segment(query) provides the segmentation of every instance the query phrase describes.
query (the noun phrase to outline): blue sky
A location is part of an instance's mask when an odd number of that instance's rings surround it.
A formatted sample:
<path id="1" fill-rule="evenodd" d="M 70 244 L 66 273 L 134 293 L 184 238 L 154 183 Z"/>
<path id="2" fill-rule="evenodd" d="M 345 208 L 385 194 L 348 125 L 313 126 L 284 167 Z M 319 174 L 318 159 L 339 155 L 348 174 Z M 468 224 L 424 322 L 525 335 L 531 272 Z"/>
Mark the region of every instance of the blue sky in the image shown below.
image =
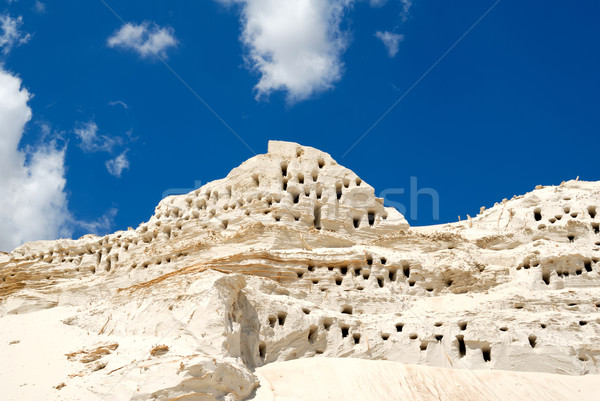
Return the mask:
<path id="1" fill-rule="evenodd" d="M 0 249 L 8 250 L 25 240 L 110 232 L 147 221 L 166 190 L 189 187 L 220 178 L 255 153 L 265 153 L 268 139 L 290 140 L 324 150 L 372 185 L 378 195 L 387 190 L 388 205 L 405 205 L 410 225 L 422 225 L 455 221 L 457 216 L 476 215 L 480 208 L 531 190 L 536 184 L 552 185 L 568 179 L 599 180 L 597 148 L 600 135 L 600 23 L 600 3 L 591 0 L 575 2 L 457 1 L 246 0 L 162 1 L 70 1 L 0 0 L 0 94 L 0 201 Z M 431 196 L 421 195 L 416 214 L 410 203 L 410 177 L 416 177 L 418 188 L 433 188 L 439 195 L 439 221 L 432 211 Z M 403 98 L 359 143 L 355 143 L 399 98 Z"/>

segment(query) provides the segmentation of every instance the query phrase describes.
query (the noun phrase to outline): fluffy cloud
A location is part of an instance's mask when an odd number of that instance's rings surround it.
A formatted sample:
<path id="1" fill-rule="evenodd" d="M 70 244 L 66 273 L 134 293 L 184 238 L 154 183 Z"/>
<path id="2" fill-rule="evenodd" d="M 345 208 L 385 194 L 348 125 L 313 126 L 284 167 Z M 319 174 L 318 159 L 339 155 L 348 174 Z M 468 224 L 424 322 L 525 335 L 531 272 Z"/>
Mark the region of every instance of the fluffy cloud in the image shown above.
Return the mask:
<path id="1" fill-rule="evenodd" d="M 381 32 L 383 31 L 379 31 L 374 35 L 381 40 L 387 49 L 389 56 L 393 58 L 397 53 L 399 49 L 399 43 L 404 39 L 404 35 L 391 32 L 387 31 Z"/>
<path id="2" fill-rule="evenodd" d="M 341 57 L 349 42 L 340 27 L 343 15 L 353 1 L 349 0 L 217 0 L 224 4 L 240 4 L 242 9 L 241 21 L 242 25 L 241 40 L 246 49 L 246 60 L 250 67 L 260 73 L 260 80 L 256 86 L 257 98 L 268 95 L 274 90 L 285 90 L 289 102 L 304 100 L 314 94 L 331 88 L 342 76 L 343 65 Z"/>
<path id="3" fill-rule="evenodd" d="M 127 150 L 123 151 L 123 152 L 113 159 L 106 161 L 105 165 L 106 165 L 108 172 L 112 175 L 116 177 L 121 177 L 122 171 L 129 168 L 129 161 L 126 154 Z"/>
<path id="4" fill-rule="evenodd" d="M 12 48 L 28 42 L 32 38 L 30 34 L 21 31 L 21 27 L 23 23 L 21 15 L 15 18 L 10 17 L 7 13 L 3 15 L 0 15 L 0 48 L 4 54 L 8 54 L 12 49 Z"/>
<path id="5" fill-rule="evenodd" d="M 167 48 L 176 46 L 178 42 L 174 35 L 174 29 L 167 27 L 160 27 L 155 24 L 151 24 L 147 22 L 139 24 L 126 23 L 111 36 L 108 39 L 107 43 L 110 48 L 120 48 L 137 52 L 143 58 L 155 55 L 161 57 L 165 57 Z"/>
<path id="6" fill-rule="evenodd" d="M 32 113 L 28 103 L 31 96 L 27 90 L 21 87 L 21 79 L 0 68 L 0 206 L 0 249 L 10 250 L 24 241 L 42 239 L 52 239 L 58 237 L 71 235 L 68 226 L 71 218 L 67 206 L 67 199 L 64 188 L 66 183 L 64 162 L 65 150 L 58 148 L 54 143 L 27 148 L 21 151 L 19 144 L 24 133 L 25 127 L 32 117 Z"/>

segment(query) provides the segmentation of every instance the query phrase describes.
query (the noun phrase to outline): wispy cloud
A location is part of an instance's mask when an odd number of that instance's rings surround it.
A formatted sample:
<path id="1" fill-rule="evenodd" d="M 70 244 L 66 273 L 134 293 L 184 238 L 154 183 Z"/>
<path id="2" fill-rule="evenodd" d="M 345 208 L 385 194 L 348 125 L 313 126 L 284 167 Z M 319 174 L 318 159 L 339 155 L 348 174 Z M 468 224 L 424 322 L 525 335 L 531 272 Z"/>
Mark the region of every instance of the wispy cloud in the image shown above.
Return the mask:
<path id="1" fill-rule="evenodd" d="M 399 43 L 403 41 L 404 35 L 391 32 L 387 31 L 379 31 L 374 35 L 382 41 L 388 52 L 389 57 L 393 58 L 398 53 L 399 49 Z"/>
<path id="2" fill-rule="evenodd" d="M 409 15 L 410 9 L 412 5 L 412 0 L 398 0 L 399 4 L 400 2 L 401 10 L 400 15 L 404 22 L 405 21 L 406 21 Z M 388 0 L 369 0 L 369 2 L 370 6 L 375 7 L 382 7 L 388 3 Z"/>
<path id="3" fill-rule="evenodd" d="M 340 26 L 344 13 L 353 2 L 352 0 L 307 0 L 303 1 L 289 0 L 216 0 L 226 5 L 239 4 L 242 8 L 241 18 L 242 28 L 241 41 L 246 49 L 245 58 L 250 68 L 260 73 L 260 80 L 256 86 L 257 98 L 268 96 L 272 91 L 285 90 L 289 102 L 301 101 L 316 93 L 330 89 L 341 78 L 343 71 L 341 56 L 348 45 L 348 41 Z"/>
<path id="4" fill-rule="evenodd" d="M 0 48 L 4 54 L 8 54 L 14 48 L 26 43 L 31 39 L 31 35 L 22 31 L 21 28 L 23 24 L 22 16 L 14 17 L 14 18 L 7 14 L 0 15 Z"/>
<path id="5" fill-rule="evenodd" d="M 123 152 L 113 159 L 106 161 L 105 165 L 109 173 L 114 176 L 120 178 L 122 173 L 124 169 L 129 169 L 129 161 L 127 157 L 127 150 L 123 151 Z"/>
<path id="6" fill-rule="evenodd" d="M 160 27 L 154 23 L 144 22 L 140 24 L 126 23 L 109 37 L 107 41 L 108 46 L 112 48 L 120 48 L 133 51 L 137 53 L 144 58 L 155 55 L 162 57 L 166 57 L 166 50 L 177 45 L 178 41 L 175 37 L 173 28 L 167 27 Z"/>
<path id="7" fill-rule="evenodd" d="M 118 106 L 116 105 L 123 107 L 124 109 L 128 109 L 128 105 L 124 102 L 120 100 L 115 100 L 117 101 L 110 101 L 108 104 L 111 106 Z"/>
<path id="8" fill-rule="evenodd" d="M 80 123 L 78 127 L 74 129 L 74 133 L 80 140 L 79 146 L 83 151 L 92 153 L 97 152 L 112 152 L 115 147 L 122 144 L 123 142 L 122 138 L 99 134 L 97 125 L 93 120 L 85 123 Z"/>
<path id="9" fill-rule="evenodd" d="M 36 0 L 34 4 L 34 11 L 38 13 L 38 14 L 42 14 L 46 12 L 46 5 L 39 0 Z"/>

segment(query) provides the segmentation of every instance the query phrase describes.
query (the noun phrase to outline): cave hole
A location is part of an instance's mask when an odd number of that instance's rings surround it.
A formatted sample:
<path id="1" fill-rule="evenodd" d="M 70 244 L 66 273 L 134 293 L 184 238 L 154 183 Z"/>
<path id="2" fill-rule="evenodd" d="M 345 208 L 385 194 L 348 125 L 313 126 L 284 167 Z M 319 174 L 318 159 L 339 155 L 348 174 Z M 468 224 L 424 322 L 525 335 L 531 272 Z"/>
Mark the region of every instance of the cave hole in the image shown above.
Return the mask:
<path id="1" fill-rule="evenodd" d="M 348 336 L 349 332 L 349 326 L 344 324 L 340 325 L 340 326 L 342 337 L 342 338 L 346 338 Z"/>
<path id="2" fill-rule="evenodd" d="M 319 158 L 318 161 L 318 165 L 319 169 L 322 169 L 324 167 L 325 163 L 325 161 L 321 158 Z"/>
<path id="3" fill-rule="evenodd" d="M 390 335 L 389 333 L 381 333 L 381 336 L 382 340 L 386 341 L 387 340 L 389 339 Z"/>
<path id="4" fill-rule="evenodd" d="M 354 228 L 359 228 L 360 224 L 360 219 L 358 218 L 353 218 L 353 224 Z"/>
<path id="5" fill-rule="evenodd" d="M 277 317 L 273 315 L 269 315 L 268 318 L 268 320 L 270 327 L 274 328 L 277 322 Z"/>
<path id="6" fill-rule="evenodd" d="M 333 319 L 331 318 L 324 318 L 323 321 L 323 325 L 324 329 L 328 331 L 330 328 L 333 322 Z"/>
<path id="7" fill-rule="evenodd" d="M 348 271 L 348 267 L 347 267 L 343 266 L 345 267 L 340 267 L 340 272 L 342 275 L 346 275 Z"/>
<path id="8" fill-rule="evenodd" d="M 535 210 L 534 208 L 534 217 L 536 221 L 540 221 L 542 219 L 541 210 L 540 208 L 536 208 Z"/>
<path id="9" fill-rule="evenodd" d="M 372 255 L 368 254 L 366 256 L 366 261 L 368 265 L 372 265 L 373 261 Z"/>
<path id="10" fill-rule="evenodd" d="M 259 346 L 259 355 L 261 359 L 264 359 L 266 355 L 266 344 L 262 341 L 260 341 Z"/>
<path id="11" fill-rule="evenodd" d="M 458 346 L 459 358 L 463 358 L 466 354 L 466 348 L 463 335 L 457 335 L 456 337 L 458 344 Z"/>
<path id="12" fill-rule="evenodd" d="M 353 307 L 350 305 L 343 305 L 342 308 L 341 313 L 347 314 L 351 314 L 350 315 L 353 313 Z"/>
<path id="13" fill-rule="evenodd" d="M 458 325 L 461 331 L 462 329 L 462 331 L 466 330 L 467 326 L 467 322 L 459 322 Z"/>
<path id="14" fill-rule="evenodd" d="M 281 168 L 282 176 L 285 177 L 287 176 L 288 163 L 286 162 L 282 162 L 281 164 Z"/>
<path id="15" fill-rule="evenodd" d="M 488 362 L 491 361 L 491 348 L 489 345 L 486 345 L 482 346 L 482 355 L 484 362 Z"/>
<path id="16" fill-rule="evenodd" d="M 596 214 L 596 207 L 594 206 L 589 206 L 588 209 L 587 208 L 589 214 L 592 219 L 595 218 Z"/>
<path id="17" fill-rule="evenodd" d="M 359 333 L 353 333 L 353 337 L 352 335 L 355 344 L 359 344 L 360 342 L 361 334 Z"/>
<path id="18" fill-rule="evenodd" d="M 403 264 L 403 272 L 404 276 L 408 278 L 410 275 L 410 265 L 406 262 L 404 263 Z"/>
<path id="19" fill-rule="evenodd" d="M 309 308 L 305 307 L 303 307 L 302 310 L 304 314 L 309 315 L 311 312 Z"/>
<path id="20" fill-rule="evenodd" d="M 336 285 L 340 286 L 342 283 L 342 277 L 338 276 L 337 277 L 336 275 L 335 280 Z"/>
<path id="21" fill-rule="evenodd" d="M 434 336 L 436 340 L 436 341 L 441 342 L 443 338 L 443 335 L 436 335 Z"/>
<path id="22" fill-rule="evenodd" d="M 340 183 L 336 183 L 336 195 L 338 200 L 340 200 L 342 196 L 342 184 Z"/>
<path id="23" fill-rule="evenodd" d="M 318 327 L 314 325 L 312 325 L 309 327 L 308 340 L 310 343 L 314 343 L 317 339 L 318 333 Z"/>
<path id="24" fill-rule="evenodd" d="M 375 221 L 375 213 L 373 212 L 368 212 L 368 221 L 370 226 L 373 226 Z"/>
<path id="25" fill-rule="evenodd" d="M 285 312 L 278 312 L 277 316 L 278 322 L 278 324 L 283 326 L 285 322 L 287 315 L 287 313 Z"/>
<path id="26" fill-rule="evenodd" d="M 301 173 L 299 173 L 297 177 L 298 179 L 298 183 L 300 184 L 304 184 L 304 175 Z"/>
<path id="27" fill-rule="evenodd" d="M 425 351 L 427 348 L 428 342 L 426 341 L 421 341 L 420 348 L 421 351 Z"/>
<path id="28" fill-rule="evenodd" d="M 528 340 L 531 347 L 534 348 L 536 347 L 536 343 L 537 337 L 534 335 L 529 335 Z"/>
<path id="29" fill-rule="evenodd" d="M 594 232 L 594 233 L 599 234 L 600 232 L 600 223 L 591 223 L 592 228 Z"/>
<path id="30" fill-rule="evenodd" d="M 380 288 L 383 288 L 384 286 L 384 281 L 382 277 L 377 277 L 377 282 Z"/>
<path id="31" fill-rule="evenodd" d="M 404 325 L 403 323 L 398 323 L 396 324 L 395 325 L 396 331 L 398 332 L 402 332 Z"/>
<path id="32" fill-rule="evenodd" d="M 588 325 L 587 324 L 588 322 L 583 320 L 581 321 L 579 321 L 579 325 L 582 326 Z"/>

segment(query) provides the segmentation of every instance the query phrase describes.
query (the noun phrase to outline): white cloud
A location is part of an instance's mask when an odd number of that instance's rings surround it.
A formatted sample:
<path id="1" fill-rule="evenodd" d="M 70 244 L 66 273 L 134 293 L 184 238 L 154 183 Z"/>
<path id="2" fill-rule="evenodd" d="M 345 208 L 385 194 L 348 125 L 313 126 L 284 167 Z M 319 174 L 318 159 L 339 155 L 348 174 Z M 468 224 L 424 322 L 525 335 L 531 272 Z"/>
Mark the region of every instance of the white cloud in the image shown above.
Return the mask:
<path id="1" fill-rule="evenodd" d="M 387 31 L 381 32 L 383 31 L 379 31 L 374 35 L 382 41 L 386 48 L 389 56 L 393 58 L 397 53 L 399 49 L 399 43 L 404 39 L 404 35 L 391 32 Z"/>
<path id="2" fill-rule="evenodd" d="M 354 0 L 217 0 L 224 4 L 240 4 L 242 8 L 241 22 L 242 26 L 241 40 L 246 48 L 246 60 L 250 67 L 260 73 L 261 77 L 256 87 L 258 98 L 269 95 L 272 91 L 281 90 L 287 91 L 287 101 L 294 102 L 303 100 L 314 94 L 331 88 L 342 77 L 343 67 L 341 56 L 348 45 L 348 41 L 340 26 L 344 14 L 352 4 Z"/>
<path id="3" fill-rule="evenodd" d="M 411 6 L 412 6 L 412 0 L 399 0 L 399 2 L 402 8 L 402 10 L 400 13 L 401 18 L 405 21 L 407 20 Z M 371 7 L 381 7 L 387 4 L 389 0 L 369 0 L 369 3 Z"/>
<path id="4" fill-rule="evenodd" d="M 121 177 L 123 170 L 129 168 L 129 161 L 126 154 L 127 150 L 123 151 L 123 152 L 113 159 L 106 161 L 105 165 L 107 169 L 110 174 L 116 177 Z"/>
<path id="5" fill-rule="evenodd" d="M 31 36 L 30 34 L 22 32 L 21 27 L 23 23 L 22 17 L 20 16 L 13 18 L 6 14 L 0 16 L 0 47 L 3 53 L 7 54 L 11 51 L 13 47 L 16 47 L 26 43 L 30 40 Z"/>
<path id="6" fill-rule="evenodd" d="M 120 100 L 115 100 L 117 101 L 110 101 L 108 104 L 111 106 L 118 106 L 116 105 L 122 106 L 124 109 L 128 109 L 128 105 L 124 102 Z"/>
<path id="7" fill-rule="evenodd" d="M 34 5 L 34 9 L 37 13 L 41 14 L 45 13 L 46 9 L 46 5 L 40 1 L 38 0 L 36 0 Z"/>
<path id="8" fill-rule="evenodd" d="M 174 35 L 174 30 L 169 27 L 160 27 L 155 24 L 151 24 L 147 22 L 139 24 L 126 23 L 111 36 L 108 39 L 107 43 L 110 48 L 121 48 L 137 52 L 143 58 L 154 55 L 161 57 L 165 57 L 167 48 L 176 46 L 178 42 Z"/>
<path id="9" fill-rule="evenodd" d="M 21 79 L 0 68 L 0 206 L 0 249 L 10 250 L 25 241 L 43 239 L 52 239 L 58 237 L 71 235 L 68 227 L 71 217 L 67 207 L 67 198 L 64 190 L 66 185 L 64 161 L 66 149 L 60 149 L 53 143 L 31 147 L 21 150 L 19 147 L 26 125 L 33 115 L 27 101 L 32 97 L 27 90 L 21 87 Z"/>
<path id="10" fill-rule="evenodd" d="M 122 144 L 122 139 L 118 137 L 113 137 L 99 134 L 97 124 L 92 121 L 85 123 L 80 123 L 79 127 L 74 129 L 74 132 L 81 141 L 79 145 L 84 152 L 112 152 L 114 147 Z"/>

